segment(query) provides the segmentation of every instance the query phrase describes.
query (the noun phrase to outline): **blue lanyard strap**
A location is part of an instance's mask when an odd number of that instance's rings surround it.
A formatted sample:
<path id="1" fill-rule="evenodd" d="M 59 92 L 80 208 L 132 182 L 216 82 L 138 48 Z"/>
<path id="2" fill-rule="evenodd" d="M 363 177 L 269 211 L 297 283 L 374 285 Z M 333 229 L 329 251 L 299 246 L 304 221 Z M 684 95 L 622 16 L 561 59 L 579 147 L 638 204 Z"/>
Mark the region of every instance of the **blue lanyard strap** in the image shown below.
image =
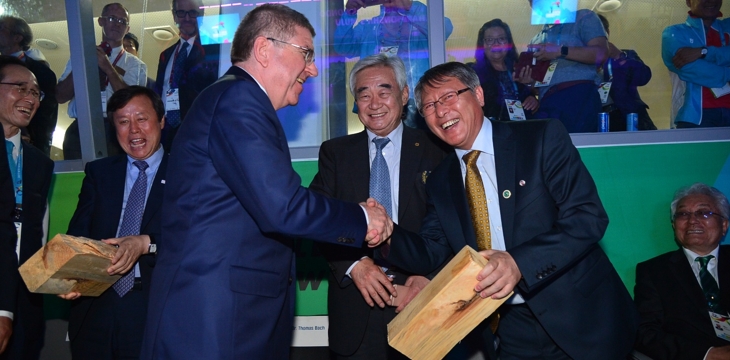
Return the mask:
<path id="1" fill-rule="evenodd" d="M 612 70 L 612 58 L 609 57 L 608 61 L 608 65 L 609 81 L 612 81 L 613 77 Z"/>
<path id="2" fill-rule="evenodd" d="M 22 205 L 22 170 L 23 166 L 22 155 L 23 157 L 22 144 L 19 149 L 19 153 L 17 162 L 14 160 L 12 152 L 8 152 L 8 159 L 13 180 L 14 189 L 16 196 L 16 205 Z"/>

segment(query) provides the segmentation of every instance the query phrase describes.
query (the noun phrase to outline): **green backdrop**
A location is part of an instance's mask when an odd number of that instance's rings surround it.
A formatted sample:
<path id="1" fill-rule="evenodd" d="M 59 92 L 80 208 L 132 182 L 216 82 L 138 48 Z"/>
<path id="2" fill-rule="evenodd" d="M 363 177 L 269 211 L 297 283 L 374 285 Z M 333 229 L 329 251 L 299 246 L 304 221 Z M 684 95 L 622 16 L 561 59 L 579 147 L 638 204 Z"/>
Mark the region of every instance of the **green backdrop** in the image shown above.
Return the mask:
<path id="1" fill-rule="evenodd" d="M 601 243 L 630 292 L 633 293 L 636 263 L 677 248 L 674 242 L 669 215 L 669 204 L 674 193 L 679 187 L 696 182 L 703 182 L 718 187 L 730 196 L 730 141 L 725 142 L 597 147 L 579 149 L 584 162 L 593 176 L 610 220 L 609 227 Z M 301 241 L 297 247 L 298 275 L 298 296 L 296 310 L 297 316 L 326 315 L 327 287 L 326 272 L 328 268 L 310 241 Z M 76 205 L 78 193 L 83 179 L 83 173 L 64 173 L 55 175 L 50 198 L 50 219 L 49 234 L 64 233 Z M 294 169 L 301 175 L 303 185 L 308 185 L 317 171 L 317 161 L 294 162 Z M 49 296 L 47 318 L 66 318 L 67 304 L 59 299 Z"/>

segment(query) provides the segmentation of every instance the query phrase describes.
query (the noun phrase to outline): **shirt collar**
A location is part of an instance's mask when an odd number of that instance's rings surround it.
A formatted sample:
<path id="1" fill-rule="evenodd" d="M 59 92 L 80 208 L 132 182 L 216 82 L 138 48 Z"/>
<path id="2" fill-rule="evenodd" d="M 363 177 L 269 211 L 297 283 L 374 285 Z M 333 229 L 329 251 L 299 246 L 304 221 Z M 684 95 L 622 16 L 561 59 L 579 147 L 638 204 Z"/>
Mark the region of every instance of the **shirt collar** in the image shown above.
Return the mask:
<path id="1" fill-rule="evenodd" d="M 149 158 L 142 160 L 147 163 L 150 169 L 157 169 L 161 162 L 164 154 L 164 150 L 162 145 L 160 145 L 159 149 L 152 154 Z M 128 155 L 127 156 L 128 160 L 128 164 L 132 164 L 137 160 Z"/>
<path id="2" fill-rule="evenodd" d="M 402 120 L 397 127 L 392 131 L 384 137 L 389 138 L 392 143 L 400 149 L 400 143 L 402 138 L 403 126 Z M 378 138 L 378 136 L 368 129 L 365 130 L 367 134 L 369 143 L 372 143 L 373 139 Z"/>
<path id="3" fill-rule="evenodd" d="M 684 247 L 681 248 L 684 252 L 687 258 L 690 262 L 690 264 L 694 263 L 696 258 L 701 256 L 694 252 Z M 719 253 L 719 244 L 717 247 L 708 254 L 704 256 L 710 255 L 714 255 L 715 259 L 718 259 Z"/>
<path id="4" fill-rule="evenodd" d="M 15 148 L 14 147 L 15 151 L 18 151 L 20 149 L 21 143 L 21 132 L 19 128 L 17 132 L 17 133 L 9 138 L 6 138 L 6 140 L 10 141 L 14 144 Z"/>
<path id="5" fill-rule="evenodd" d="M 454 149 L 460 160 L 467 153 L 473 150 L 476 150 L 492 155 L 494 154 L 493 138 L 492 134 L 493 132 L 492 125 L 491 121 L 484 117 L 482 126 L 479 133 L 475 139 L 471 149 L 461 150 L 463 149 Z"/>
<path id="6" fill-rule="evenodd" d="M 237 65 L 233 65 L 235 66 L 246 72 L 258 85 L 264 93 L 268 94 L 266 90 L 256 78 L 242 67 Z"/>

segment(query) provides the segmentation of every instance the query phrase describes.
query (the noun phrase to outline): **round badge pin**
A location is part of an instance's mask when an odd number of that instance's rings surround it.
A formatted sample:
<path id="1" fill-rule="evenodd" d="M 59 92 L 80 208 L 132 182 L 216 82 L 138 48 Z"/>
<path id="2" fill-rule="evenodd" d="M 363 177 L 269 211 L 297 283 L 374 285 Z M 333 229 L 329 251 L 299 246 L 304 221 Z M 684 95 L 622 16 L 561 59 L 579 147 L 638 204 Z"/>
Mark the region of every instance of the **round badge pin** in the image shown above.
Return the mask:
<path id="1" fill-rule="evenodd" d="M 511 191 L 509 190 L 504 190 L 502 194 L 502 195 L 505 199 L 509 199 L 511 196 Z"/>

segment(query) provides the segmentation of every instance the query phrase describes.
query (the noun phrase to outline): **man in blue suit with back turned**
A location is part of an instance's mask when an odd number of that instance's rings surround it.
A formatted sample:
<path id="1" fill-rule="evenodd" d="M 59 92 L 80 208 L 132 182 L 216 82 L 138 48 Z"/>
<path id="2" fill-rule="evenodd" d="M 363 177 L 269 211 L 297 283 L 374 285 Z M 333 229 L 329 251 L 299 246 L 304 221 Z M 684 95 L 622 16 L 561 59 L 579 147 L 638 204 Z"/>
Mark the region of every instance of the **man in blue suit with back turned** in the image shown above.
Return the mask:
<path id="1" fill-rule="evenodd" d="M 288 359 L 294 315 L 295 271 L 294 239 L 298 237 L 359 247 L 365 240 L 374 247 L 391 234 L 385 209 L 373 200 L 361 205 L 332 200 L 303 188 L 300 177 L 293 171 L 287 140 L 275 110 L 297 104 L 304 82 L 319 73 L 314 61 L 313 41 L 314 29 L 303 15 L 282 5 L 265 4 L 250 11 L 236 30 L 231 51 L 232 66 L 224 76 L 200 94 L 187 115 L 191 120 L 182 124 L 174 142 L 169 164 L 163 207 L 162 235 L 152 285 L 142 359 Z"/>

